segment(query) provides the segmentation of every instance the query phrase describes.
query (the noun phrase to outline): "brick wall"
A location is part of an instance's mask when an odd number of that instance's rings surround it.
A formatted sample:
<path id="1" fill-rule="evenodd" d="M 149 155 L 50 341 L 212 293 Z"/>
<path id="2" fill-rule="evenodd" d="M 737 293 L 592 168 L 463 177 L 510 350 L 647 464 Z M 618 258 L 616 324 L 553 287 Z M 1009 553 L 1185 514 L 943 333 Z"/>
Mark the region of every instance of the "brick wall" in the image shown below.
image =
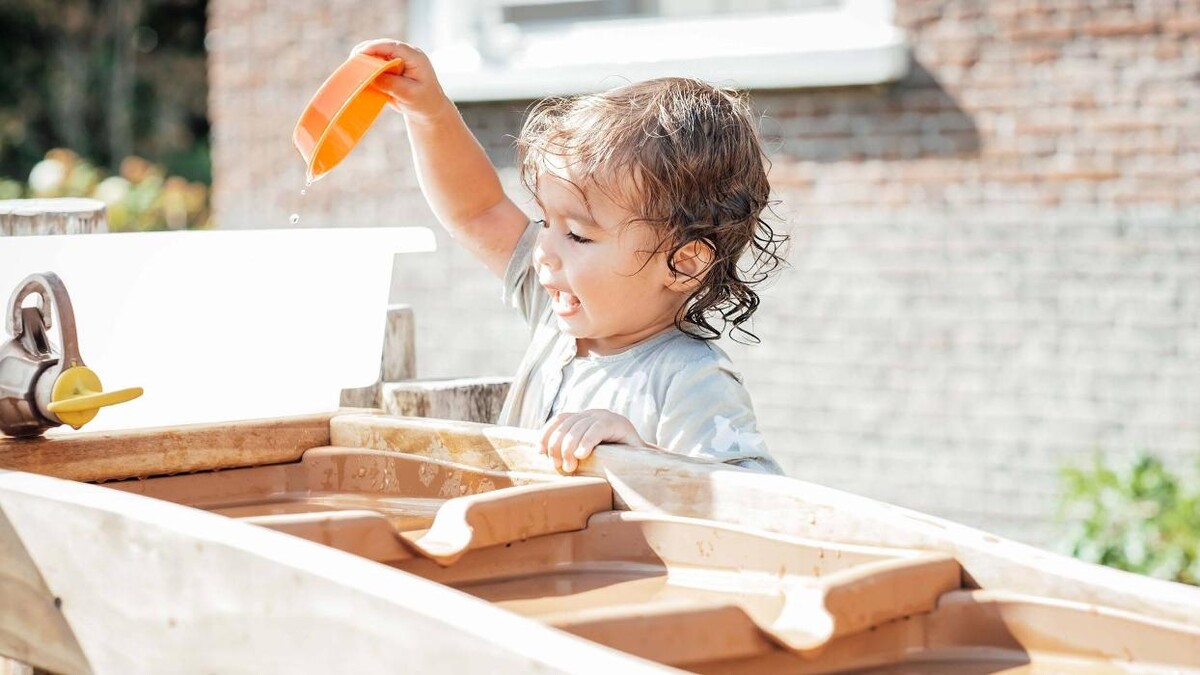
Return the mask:
<path id="1" fill-rule="evenodd" d="M 914 68 L 904 81 L 889 86 L 753 93 L 770 149 L 781 228 L 793 235 L 789 268 L 767 288 L 754 326 L 762 345 L 724 344 L 743 369 L 771 446 L 783 465 L 796 476 L 926 511 L 1027 541 L 1053 546 L 1059 529 L 1052 521 L 1060 464 L 1086 460 L 1096 450 L 1121 455 L 1148 448 L 1181 465 L 1200 451 L 1200 2 L 898 0 L 896 21 L 910 33 Z M 336 2 L 315 9 L 214 0 L 211 58 L 216 222 L 222 227 L 285 227 L 290 213 L 300 213 L 302 226 L 434 224 L 415 184 L 401 120 L 387 113 L 348 162 L 300 197 L 304 170 L 290 146 L 290 127 L 311 90 L 360 38 L 403 35 L 403 2 L 373 6 Z M 418 368 L 422 377 L 512 373 L 525 344 L 524 329 L 498 302 L 498 283 L 439 232 L 439 253 L 399 259 L 393 278 L 393 300 L 412 302 L 418 317 Z M 518 197 L 510 145 L 527 101 L 464 106 L 463 112 Z M 272 63 L 268 70 L 252 68 L 253 58 Z"/>

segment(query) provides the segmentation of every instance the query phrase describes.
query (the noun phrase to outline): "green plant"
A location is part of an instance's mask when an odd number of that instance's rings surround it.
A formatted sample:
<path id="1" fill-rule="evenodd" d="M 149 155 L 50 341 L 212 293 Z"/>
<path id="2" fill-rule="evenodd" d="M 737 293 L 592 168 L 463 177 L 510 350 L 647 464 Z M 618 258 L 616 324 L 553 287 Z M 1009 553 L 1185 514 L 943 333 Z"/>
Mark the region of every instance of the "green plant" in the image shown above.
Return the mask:
<path id="1" fill-rule="evenodd" d="M 1155 456 L 1143 452 L 1124 468 L 1112 469 L 1099 454 L 1095 456 L 1091 468 L 1065 467 L 1061 473 L 1064 485 L 1060 515 L 1068 518 L 1071 524 L 1070 553 L 1076 557 L 1116 568 L 1200 586 L 1200 461 L 1196 464 L 1195 478 L 1183 482 Z"/>
<path id="2" fill-rule="evenodd" d="M 109 228 L 113 232 L 175 229 L 195 229 L 209 227 L 209 189 L 205 184 L 167 175 L 164 168 L 135 156 L 126 157 L 120 164 L 119 173 L 110 176 L 73 152 L 61 148 L 52 150 L 31 171 L 27 184 L 0 179 L 0 198 L 41 197 L 90 197 L 106 202 Z"/>
<path id="3" fill-rule="evenodd" d="M 3 0 L 0 9 L 0 177 L 24 177 L 52 147 L 67 147 L 111 172 L 125 156 L 138 155 L 168 167 L 170 173 L 206 183 L 210 170 L 202 165 L 203 157 L 181 157 L 208 142 L 207 89 L 207 0 L 82 1 L 78 0 Z"/>

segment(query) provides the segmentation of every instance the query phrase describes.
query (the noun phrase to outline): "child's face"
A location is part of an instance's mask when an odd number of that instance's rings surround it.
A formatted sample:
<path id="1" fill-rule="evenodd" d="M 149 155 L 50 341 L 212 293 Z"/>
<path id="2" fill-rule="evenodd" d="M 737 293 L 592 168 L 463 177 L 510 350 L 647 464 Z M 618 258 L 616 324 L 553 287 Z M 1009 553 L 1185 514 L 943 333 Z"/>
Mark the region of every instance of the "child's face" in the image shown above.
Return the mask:
<path id="1" fill-rule="evenodd" d="M 625 224 L 636 216 L 610 199 L 593 184 L 584 184 L 584 196 L 567 179 L 571 172 L 560 168 L 540 175 L 536 192 L 545 220 L 533 254 L 539 282 L 549 291 L 558 329 L 577 338 L 578 354 L 608 354 L 617 352 L 671 326 L 686 296 L 670 287 L 674 278 L 665 262 L 665 253 L 651 254 L 659 240 L 650 225 L 639 223 Z"/>

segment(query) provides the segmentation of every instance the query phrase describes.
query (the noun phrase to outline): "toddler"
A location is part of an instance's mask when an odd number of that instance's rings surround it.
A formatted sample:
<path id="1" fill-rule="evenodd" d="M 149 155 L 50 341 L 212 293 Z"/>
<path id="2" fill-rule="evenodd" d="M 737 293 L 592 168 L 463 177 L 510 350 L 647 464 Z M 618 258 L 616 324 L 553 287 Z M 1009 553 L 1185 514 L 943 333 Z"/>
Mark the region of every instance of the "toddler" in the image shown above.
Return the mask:
<path id="1" fill-rule="evenodd" d="M 383 74 L 376 84 L 405 117 L 420 186 L 435 214 L 451 235 L 503 280 L 505 297 L 528 324 L 533 334 L 497 423 L 541 430 L 541 448 L 560 470 L 571 474 L 599 443 L 614 442 L 718 461 L 771 473 L 781 473 L 758 432 L 750 397 L 725 353 L 713 343 L 728 328 L 756 338 L 742 327 L 760 302 L 751 287 L 782 262 L 776 253 L 783 240 L 760 217 L 770 196 L 763 155 L 748 106 L 732 93 L 692 79 L 666 78 L 631 84 L 601 94 L 544 101 L 533 108 L 517 141 L 521 178 L 533 194 L 541 217 L 533 221 L 504 194 L 497 172 L 439 84 L 427 57 L 417 48 L 388 39 L 362 43 L 354 49 L 386 59 L 403 58 L 403 72 Z M 746 274 L 737 263 L 749 248 L 757 268 Z"/>

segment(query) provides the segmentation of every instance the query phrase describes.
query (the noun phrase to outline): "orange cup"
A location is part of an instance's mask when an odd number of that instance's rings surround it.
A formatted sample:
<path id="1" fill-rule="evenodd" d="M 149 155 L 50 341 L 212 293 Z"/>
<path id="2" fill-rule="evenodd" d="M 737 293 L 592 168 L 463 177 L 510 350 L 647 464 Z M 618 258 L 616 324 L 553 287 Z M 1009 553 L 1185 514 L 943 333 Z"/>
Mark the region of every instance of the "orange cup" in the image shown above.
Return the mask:
<path id="1" fill-rule="evenodd" d="M 308 184 L 319 179 L 335 167 L 348 155 L 377 117 L 390 98 L 372 84 L 380 74 L 403 64 L 403 59 L 386 60 L 360 53 L 352 56 L 332 73 L 316 92 L 299 119 L 293 134 L 293 143 L 306 163 Z"/>

